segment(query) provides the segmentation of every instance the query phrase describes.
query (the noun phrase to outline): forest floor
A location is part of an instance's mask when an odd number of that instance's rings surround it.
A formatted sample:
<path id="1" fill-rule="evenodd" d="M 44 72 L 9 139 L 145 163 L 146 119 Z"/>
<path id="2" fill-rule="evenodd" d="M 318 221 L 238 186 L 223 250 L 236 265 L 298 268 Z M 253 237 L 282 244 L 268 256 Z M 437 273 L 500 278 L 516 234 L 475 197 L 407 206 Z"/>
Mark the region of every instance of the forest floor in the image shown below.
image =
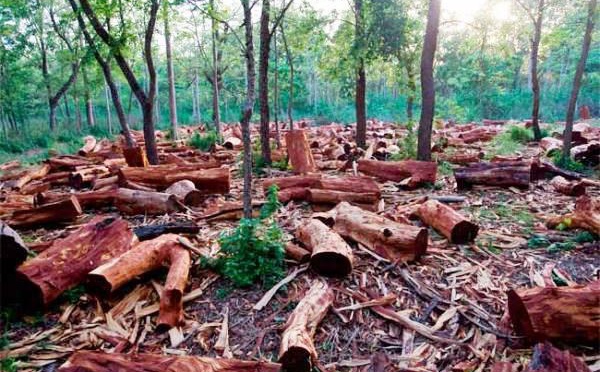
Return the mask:
<path id="1" fill-rule="evenodd" d="M 427 254 L 417 262 L 394 264 L 353 243 L 355 262 L 352 273 L 342 280 L 328 279 L 335 292 L 334 309 L 356 304 L 348 290 L 366 289 L 375 297 L 396 294 L 394 308 L 442 337 L 458 341 L 450 344 L 429 339 L 410 328 L 401 326 L 382 318 L 369 309 L 330 311 L 320 324 L 314 338 L 321 366 L 331 371 L 384 371 L 376 367 L 389 362 L 386 371 L 484 371 L 500 360 L 524 366 L 531 356 L 531 348 L 512 334 L 507 316 L 506 293 L 509 289 L 544 285 L 550 281 L 562 286 L 567 282 L 583 283 L 596 279 L 600 265 L 600 241 L 586 242 L 581 230 L 565 231 L 547 230 L 544 217 L 565 213 L 573 208 L 574 198 L 556 193 L 546 180 L 531 183 L 528 190 L 481 186 L 459 193 L 467 199 L 455 205 L 460 212 L 479 225 L 479 234 L 473 243 L 464 245 L 451 244 L 431 228 Z M 4 354 L 3 371 L 14 368 L 53 371 L 73 352 L 80 349 L 183 355 L 219 356 L 223 354 L 214 349 L 224 315 L 228 313 L 230 350 L 235 358 L 277 360 L 281 332 L 289 315 L 317 275 L 304 269 L 259 312 L 251 309 L 268 289 L 257 285 L 247 289 L 235 289 L 227 280 L 201 268 L 196 259 L 191 275 L 189 292 L 199 289 L 201 295 L 185 304 L 185 325 L 168 333 L 154 332 L 153 315 L 139 316 L 138 309 L 158 302 L 155 283 L 164 283 L 164 273 L 152 274 L 122 288 L 107 299 L 91 296 L 81 286 L 69 291 L 47 309 L 21 318 L 12 313 L 12 307 L 2 307 L 2 318 L 4 333 L 0 341 Z M 424 196 L 457 194 L 453 174 L 447 169 L 439 173 L 435 186 L 402 191 L 394 182 L 380 183 L 386 212 L 394 213 L 395 208 Z M 298 226 L 314 212 L 309 204 L 290 202 L 277 213 L 277 221 L 291 239 Z M 221 231 L 237 226 L 236 220 L 202 224 L 201 231 L 195 238 L 195 244 L 213 248 Z M 62 234 L 65 226 L 20 231 L 26 242 L 46 241 Z M 155 218 L 127 218 L 133 226 L 193 218 L 187 213 L 179 213 Z M 570 345 L 574 354 L 588 357 L 586 361 L 600 371 L 599 349 Z M 239 200 L 243 183 L 235 164 L 232 188 L 226 199 Z M 97 336 L 100 328 L 129 340 L 127 344 L 114 344 Z M 105 321 L 105 313 L 117 305 L 125 309 L 118 322 Z M 525 159 L 537 152 L 537 144 L 520 148 Z M 258 178 L 254 184 L 254 198 L 263 199 L 261 182 Z M 588 187 L 588 195 L 600 198 L 600 187 Z M 299 269 L 295 262 L 288 261 L 288 274 Z M 480 144 L 484 152 L 489 151 L 490 142 Z M 325 172 L 335 176 L 341 174 L 334 170 Z M 276 170 L 276 175 L 293 174 Z M 102 212 L 115 213 L 111 208 Z"/>

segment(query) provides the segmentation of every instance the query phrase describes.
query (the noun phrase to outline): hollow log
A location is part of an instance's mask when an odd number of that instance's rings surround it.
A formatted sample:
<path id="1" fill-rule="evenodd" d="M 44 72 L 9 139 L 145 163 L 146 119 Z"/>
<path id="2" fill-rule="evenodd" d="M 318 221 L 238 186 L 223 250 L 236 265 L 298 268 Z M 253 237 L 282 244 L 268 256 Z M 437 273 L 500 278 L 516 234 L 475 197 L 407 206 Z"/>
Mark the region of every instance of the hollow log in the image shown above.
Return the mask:
<path id="1" fill-rule="evenodd" d="M 287 131 L 285 135 L 285 139 L 288 155 L 289 162 L 295 173 L 304 174 L 314 172 L 317 170 L 307 139 L 305 131 L 301 129 Z"/>
<path id="2" fill-rule="evenodd" d="M 82 214 L 82 209 L 75 195 L 66 199 L 34 208 L 14 211 L 8 223 L 10 225 L 16 227 L 28 227 L 48 223 L 70 221 L 76 218 Z"/>
<path id="3" fill-rule="evenodd" d="M 548 342 L 536 344 L 533 350 L 533 354 L 525 372 L 591 372 L 590 368 L 580 359 L 571 354 L 567 351 L 560 350 L 552 346 L 553 345 Z"/>
<path id="4" fill-rule="evenodd" d="M 175 196 L 170 194 L 165 193 L 135 190 L 124 188 L 119 188 L 116 193 L 115 203 L 120 212 L 130 215 L 144 214 L 155 215 L 168 213 L 178 211 L 180 210 L 180 206 L 177 201 Z"/>
<path id="5" fill-rule="evenodd" d="M 300 263 L 304 263 L 310 260 L 311 253 L 310 251 L 291 242 L 287 242 L 285 246 L 285 252 L 287 257 L 292 259 Z"/>
<path id="6" fill-rule="evenodd" d="M 178 200 L 186 205 L 195 206 L 199 206 L 202 202 L 204 200 L 203 195 L 199 190 L 197 190 L 193 182 L 189 180 L 182 180 L 173 184 L 166 189 L 164 193 L 175 195 Z"/>
<path id="7" fill-rule="evenodd" d="M 49 303 L 65 291 L 82 282 L 90 271 L 128 250 L 132 244 L 133 235 L 126 221 L 121 219 L 107 218 L 99 216 L 62 239 L 55 240 L 50 247 L 35 257 L 24 262 L 17 270 L 17 274 L 23 283 L 22 291 L 26 296 L 25 301 L 33 307 L 38 308 Z"/>
<path id="8" fill-rule="evenodd" d="M 591 232 L 600 235 L 600 200 L 596 198 L 592 198 L 588 196 L 581 196 L 576 200 L 574 212 L 566 214 L 562 216 L 549 218 L 546 222 L 546 225 L 550 228 L 555 228 L 559 225 L 562 225 L 566 228 L 571 229 L 580 228 Z"/>
<path id="9" fill-rule="evenodd" d="M 183 304 L 182 299 L 189 272 L 190 262 L 189 252 L 179 243 L 177 234 L 166 234 L 154 239 L 138 243 L 133 248 L 107 263 L 90 272 L 88 276 L 88 281 L 91 287 L 103 293 L 110 293 L 138 276 L 161 267 L 167 262 L 170 266 L 165 285 L 160 297 L 160 308 L 157 326 L 160 331 L 180 325 L 183 320 Z"/>
<path id="10" fill-rule="evenodd" d="M 379 195 L 375 193 L 350 192 L 329 190 L 313 189 L 308 189 L 307 199 L 312 203 L 333 204 L 337 204 L 343 201 L 354 203 L 371 204 L 379 201 Z"/>
<path id="11" fill-rule="evenodd" d="M 222 167 L 224 168 L 200 169 L 202 170 L 183 171 L 180 173 L 172 173 L 166 175 L 166 180 L 168 185 L 183 180 L 189 180 L 193 182 L 197 190 L 204 194 L 225 194 L 229 192 L 230 188 L 230 171 L 228 167 Z"/>
<path id="12" fill-rule="evenodd" d="M 377 177 L 384 180 L 396 182 L 400 182 L 409 178 L 407 185 L 409 187 L 416 187 L 424 183 L 435 183 L 436 179 L 437 165 L 435 162 L 430 162 L 410 160 L 400 161 L 393 161 L 386 162 L 374 160 L 367 160 L 363 159 L 358 161 L 358 170 L 363 173 L 368 175 Z"/>
<path id="13" fill-rule="evenodd" d="M 306 293 L 304 297 L 298 304 L 286 322 L 285 329 L 282 335 L 279 354 L 279 361 L 284 371 L 307 372 L 312 370 L 313 365 L 318 364 L 318 357 L 316 349 L 313 342 L 313 338 L 318 325 L 326 315 L 334 299 L 334 293 L 325 282 L 317 281 L 312 283 L 310 290 Z"/>
<path id="14" fill-rule="evenodd" d="M 114 372 L 118 371 L 141 372 L 277 372 L 281 369 L 279 364 L 259 361 L 246 361 L 231 359 L 188 356 L 181 356 L 146 354 L 128 354 L 108 353 L 89 351 L 77 351 L 59 368 L 57 372 Z"/>
<path id="15" fill-rule="evenodd" d="M 600 305 L 600 281 L 594 283 L 568 287 L 540 287 L 517 290 L 511 290 L 507 293 L 508 301 L 508 309 L 515 333 L 525 337 L 527 341 L 537 342 L 548 340 L 553 340 L 578 344 L 582 343 L 597 344 L 600 340 Z"/>
<path id="16" fill-rule="evenodd" d="M 426 224 L 433 227 L 437 231 L 447 238 L 451 242 L 457 244 L 465 244 L 474 240 L 480 228 L 450 207 L 435 200 L 428 200 L 416 209 L 416 215 Z"/>
<path id="17" fill-rule="evenodd" d="M 572 196 L 580 196 L 586 194 L 586 186 L 583 182 L 577 181 L 569 181 L 564 178 L 560 176 L 557 176 L 552 179 L 550 183 L 555 190 L 560 193 L 565 195 Z"/>
<path id="18" fill-rule="evenodd" d="M 159 236 L 166 234 L 196 234 L 200 232 L 200 227 L 196 224 L 192 222 L 174 222 L 170 223 L 161 224 L 153 225 L 147 225 L 139 226 L 134 228 L 134 232 L 137 237 L 139 241 L 143 241 L 153 239 Z"/>
<path id="19" fill-rule="evenodd" d="M 83 156 L 85 156 L 93 151 L 96 146 L 97 142 L 94 136 L 87 136 L 83 138 L 84 142 L 84 145 L 79 149 L 78 154 L 78 155 Z"/>
<path id="20" fill-rule="evenodd" d="M 124 158 L 126 162 L 129 167 L 140 167 L 144 168 L 149 166 L 149 162 L 143 147 L 139 146 L 133 147 L 125 147 L 122 149 Z"/>
<path id="21" fill-rule="evenodd" d="M 478 163 L 465 167 L 455 169 L 454 173 L 457 184 L 457 189 L 460 190 L 470 189 L 473 185 L 482 185 L 508 187 L 512 186 L 522 188 L 528 188 L 531 178 L 531 164 L 526 162 L 496 162 L 492 163 Z"/>
<path id="22" fill-rule="evenodd" d="M 310 264 L 314 271 L 321 275 L 329 277 L 343 277 L 347 275 L 352 271 L 353 261 L 353 257 L 352 250 L 343 238 L 319 220 L 310 219 L 299 227 L 296 233 L 298 240 L 300 241 L 312 251 L 310 260 Z"/>
<path id="23" fill-rule="evenodd" d="M 426 252 L 428 240 L 428 233 L 427 229 L 399 223 L 352 205 L 346 202 L 341 202 L 329 212 L 314 214 L 313 217 L 323 221 L 341 235 L 354 240 L 366 246 L 380 255 L 393 261 L 411 261 L 416 260 Z"/>

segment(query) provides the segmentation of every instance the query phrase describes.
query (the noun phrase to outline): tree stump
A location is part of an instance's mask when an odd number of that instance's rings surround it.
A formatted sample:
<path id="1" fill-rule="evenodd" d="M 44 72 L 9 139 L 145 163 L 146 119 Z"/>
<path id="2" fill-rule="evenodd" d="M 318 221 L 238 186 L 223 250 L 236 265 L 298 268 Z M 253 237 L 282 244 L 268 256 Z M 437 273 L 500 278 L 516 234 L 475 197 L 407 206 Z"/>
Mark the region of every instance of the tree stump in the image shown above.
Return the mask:
<path id="1" fill-rule="evenodd" d="M 316 172 L 316 166 L 307 139 L 305 131 L 301 129 L 289 130 L 285 135 L 285 139 L 289 161 L 295 173 L 303 174 Z"/>

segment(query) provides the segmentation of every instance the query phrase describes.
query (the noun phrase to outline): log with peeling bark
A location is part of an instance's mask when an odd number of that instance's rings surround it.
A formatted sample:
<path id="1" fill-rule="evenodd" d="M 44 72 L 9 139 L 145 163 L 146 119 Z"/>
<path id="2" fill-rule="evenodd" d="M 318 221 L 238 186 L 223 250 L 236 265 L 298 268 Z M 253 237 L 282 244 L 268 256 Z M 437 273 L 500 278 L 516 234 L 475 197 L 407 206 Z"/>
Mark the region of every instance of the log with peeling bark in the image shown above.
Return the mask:
<path id="1" fill-rule="evenodd" d="M 116 207 L 124 214 L 133 215 L 142 214 L 155 215 L 169 213 L 181 210 L 181 206 L 174 195 L 165 193 L 129 189 L 125 188 L 119 188 L 116 193 L 115 202 Z"/>
<path id="2" fill-rule="evenodd" d="M 343 277 L 347 275 L 352 271 L 353 259 L 352 249 L 340 235 L 320 221 L 315 219 L 310 219 L 299 227 L 296 233 L 298 240 L 311 250 L 310 264 L 314 271 L 321 275 L 329 277 Z"/>
<path id="3" fill-rule="evenodd" d="M 149 354 L 130 354 L 108 353 L 89 351 L 77 351 L 59 368 L 57 372 L 113 372 L 118 371 L 141 372 L 278 372 L 281 368 L 279 364 L 261 361 L 245 361 L 234 359 L 200 357 L 190 356 L 180 356 Z"/>
<path id="4" fill-rule="evenodd" d="M 563 351 L 554 347 L 551 343 L 547 342 L 536 344 L 533 350 L 533 354 L 525 372 L 591 372 L 591 369 L 579 358 L 569 353 L 569 351 Z"/>
<path id="5" fill-rule="evenodd" d="M 493 163 L 478 163 L 465 167 L 455 169 L 454 172 L 458 190 L 470 189 L 474 185 L 479 185 L 509 187 L 512 186 L 520 188 L 528 188 L 530 183 L 532 170 L 531 163 L 527 162 L 495 162 Z"/>
<path id="6" fill-rule="evenodd" d="M 96 164 L 92 160 L 81 156 L 71 155 L 61 155 L 63 156 L 53 157 L 46 160 L 45 159 L 45 163 L 50 165 L 52 172 L 59 171 L 74 171 L 77 167 L 82 166 L 90 166 Z"/>
<path id="7" fill-rule="evenodd" d="M 130 250 L 124 253 L 113 260 L 97 268 L 88 274 L 88 280 L 91 287 L 96 289 L 103 293 L 110 293 L 138 276 L 161 267 L 167 262 L 170 266 L 165 285 L 160 297 L 160 308 L 157 326 L 162 331 L 180 325 L 183 320 L 183 294 L 187 281 L 190 265 L 190 256 L 188 250 L 179 243 L 177 234 L 166 234 L 153 239 L 138 243 Z"/>
<path id="8" fill-rule="evenodd" d="M 317 281 L 311 284 L 310 289 L 296 307 L 286 322 L 285 329 L 282 335 L 279 354 L 279 361 L 284 371 L 307 372 L 312 370 L 313 366 L 318 365 L 318 355 L 313 340 L 314 335 L 318 325 L 326 315 L 334 300 L 334 293 L 325 282 Z"/>
<path id="9" fill-rule="evenodd" d="M 451 242 L 457 244 L 465 244 L 474 240 L 478 233 L 479 227 L 470 221 L 450 207 L 435 200 L 428 200 L 416 209 L 415 214 L 426 224 L 433 227 L 437 231 L 447 238 Z"/>
<path id="10" fill-rule="evenodd" d="M 82 209 L 75 195 L 55 203 L 46 204 L 35 208 L 14 211 L 8 223 L 10 225 L 14 227 L 28 227 L 48 223 L 64 222 L 73 220 L 82 214 Z"/>
<path id="11" fill-rule="evenodd" d="M 38 308 L 49 303 L 58 297 L 63 292 L 82 282 L 90 271 L 130 249 L 133 237 L 127 222 L 121 219 L 109 218 L 98 216 L 64 238 L 55 240 L 50 247 L 37 256 L 24 262 L 17 270 L 17 275 L 23 286 L 21 291 L 26 295 L 24 301 L 33 307 Z"/>
<path id="12" fill-rule="evenodd" d="M 204 169 L 188 171 L 183 171 L 180 173 L 170 173 L 166 175 L 166 180 L 169 185 L 178 181 L 187 179 L 193 182 L 197 190 L 201 192 L 203 195 L 208 194 L 224 194 L 229 193 L 230 187 L 230 171 L 228 167 L 223 167 L 221 168 Z"/>
<path id="13" fill-rule="evenodd" d="M 362 159 L 358 161 L 358 170 L 363 173 L 368 175 L 377 177 L 384 180 L 396 182 L 406 182 L 406 186 L 413 188 L 421 185 L 425 183 L 435 183 L 436 179 L 437 165 L 435 162 L 418 161 L 414 160 L 396 161 L 382 161 Z"/>
<path id="14" fill-rule="evenodd" d="M 182 180 L 173 184 L 166 189 L 164 193 L 175 195 L 177 199 L 181 202 L 186 205 L 193 206 L 199 206 L 204 199 L 203 194 L 198 190 L 196 188 L 193 182 L 189 180 Z"/>
<path id="15" fill-rule="evenodd" d="M 43 164 L 27 171 L 17 179 L 7 185 L 15 189 L 20 189 L 27 185 L 30 181 L 37 180 L 44 178 L 49 173 L 51 169 L 50 165 L 47 164 Z"/>
<path id="16" fill-rule="evenodd" d="M 309 261 L 312 253 L 308 250 L 298 245 L 291 242 L 287 242 L 285 246 L 285 252 L 287 257 L 292 259 L 300 263 L 304 263 Z"/>
<path id="17" fill-rule="evenodd" d="M 119 176 L 121 180 L 125 180 L 158 189 L 163 190 L 175 182 L 185 179 L 194 180 L 185 176 L 189 172 L 200 171 L 217 166 L 216 163 L 210 163 L 202 163 L 186 165 L 175 165 L 171 164 L 163 165 L 155 165 L 144 168 L 134 167 L 124 167 L 119 170 Z M 212 174 L 210 171 L 207 175 L 209 179 Z M 213 176 L 220 176 L 220 172 Z"/>
<path id="18" fill-rule="evenodd" d="M 550 228 L 555 228 L 561 225 L 565 228 L 570 229 L 580 228 L 591 232 L 600 235 L 600 199 L 583 195 L 576 200 L 574 212 L 556 217 L 551 217 L 546 221 L 546 225 Z"/>
<path id="19" fill-rule="evenodd" d="M 143 147 L 139 146 L 135 146 L 133 147 L 124 147 L 122 151 L 126 162 L 129 167 L 146 167 L 150 165 Z"/>
<path id="20" fill-rule="evenodd" d="M 301 129 L 289 130 L 285 135 L 285 139 L 288 155 L 289 162 L 295 173 L 303 174 L 315 172 L 317 170 L 310 147 L 308 143 L 305 131 Z"/>
<path id="21" fill-rule="evenodd" d="M 140 242 L 141 241 L 150 240 L 165 234 L 196 234 L 200 232 L 200 227 L 196 224 L 192 222 L 187 221 L 185 222 L 174 222 L 162 224 L 152 225 L 147 225 L 139 226 L 134 228 L 134 232 Z"/>
<path id="22" fill-rule="evenodd" d="M 337 204 L 340 202 L 345 201 L 350 203 L 367 204 L 372 204 L 379 201 L 379 195 L 376 193 L 370 193 L 352 192 L 328 190 L 316 189 L 308 189 L 307 200 L 312 203 L 323 204 Z"/>
<path id="23" fill-rule="evenodd" d="M 393 261 L 413 261 L 418 259 L 426 252 L 428 240 L 428 232 L 426 228 L 421 228 L 410 225 L 399 223 L 352 205 L 346 202 L 342 202 L 328 212 L 314 214 L 313 217 L 323 221 L 341 235 L 361 243 L 378 254 Z"/>
<path id="24" fill-rule="evenodd" d="M 586 192 L 586 186 L 583 182 L 579 181 L 569 181 L 564 178 L 560 176 L 557 176 L 552 179 L 550 183 L 555 190 L 560 193 L 565 195 L 572 196 L 583 196 Z"/>
<path id="25" fill-rule="evenodd" d="M 96 146 L 97 142 L 94 136 L 85 136 L 83 140 L 84 140 L 84 144 L 80 150 L 78 151 L 78 155 L 85 156 L 92 152 Z"/>
<path id="26" fill-rule="evenodd" d="M 511 290 L 507 293 L 508 299 L 508 309 L 515 333 L 525 337 L 527 341 L 537 342 L 545 340 L 552 340 L 579 344 L 586 343 L 597 345 L 600 340 L 600 296 L 600 281 L 586 285 L 582 285 L 566 287 L 540 287 L 517 290 Z"/>

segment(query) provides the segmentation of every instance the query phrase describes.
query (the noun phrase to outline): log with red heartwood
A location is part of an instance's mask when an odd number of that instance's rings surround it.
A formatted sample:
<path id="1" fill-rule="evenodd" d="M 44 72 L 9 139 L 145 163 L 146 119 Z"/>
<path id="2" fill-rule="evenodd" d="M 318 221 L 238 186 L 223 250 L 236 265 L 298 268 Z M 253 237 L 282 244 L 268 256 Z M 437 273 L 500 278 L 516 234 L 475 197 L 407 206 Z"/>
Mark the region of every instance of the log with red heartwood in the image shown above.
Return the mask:
<path id="1" fill-rule="evenodd" d="M 78 151 L 78 155 L 85 156 L 92 152 L 96 146 L 97 142 L 94 136 L 87 136 L 82 140 L 84 140 L 84 144 L 80 150 Z"/>
<path id="2" fill-rule="evenodd" d="M 524 162 L 510 162 L 478 163 L 465 167 L 455 169 L 454 172 L 458 190 L 470 189 L 474 185 L 479 185 L 509 187 L 512 186 L 522 188 L 528 188 L 530 183 L 532 170 L 531 163 L 523 161 Z"/>
<path id="3" fill-rule="evenodd" d="M 308 189 L 307 201 L 317 204 L 337 204 L 343 201 L 358 204 L 369 204 L 371 205 L 379 201 L 380 197 L 377 193 L 351 192 L 316 189 Z"/>
<path id="4" fill-rule="evenodd" d="M 177 182 L 176 182 L 170 186 L 165 190 L 165 193 L 175 195 L 178 200 L 186 205 L 193 206 L 199 206 L 202 202 L 204 200 L 203 195 L 199 190 L 197 190 L 193 182 L 189 180 L 182 180 Z"/>
<path id="5" fill-rule="evenodd" d="M 600 280 L 586 285 L 582 285 L 566 287 L 540 287 L 517 290 L 511 290 L 507 293 L 508 301 L 508 310 L 515 333 L 520 336 L 524 336 L 527 341 L 536 342 L 546 340 L 553 340 L 577 344 L 586 343 L 597 345 L 600 340 L 600 305 Z"/>
<path id="6" fill-rule="evenodd" d="M 31 181 L 36 180 L 43 179 L 49 173 L 51 169 L 50 165 L 46 164 L 43 164 L 27 171 L 19 177 L 19 178 L 8 183 L 7 186 L 11 187 L 15 189 L 21 189 Z"/>
<path id="7" fill-rule="evenodd" d="M 180 173 L 171 173 L 166 175 L 167 184 L 171 184 L 186 179 L 192 181 L 197 189 L 204 195 L 207 194 L 225 194 L 230 192 L 230 171 L 228 167 L 223 167 L 221 168 L 204 169 L 189 171 L 183 171 Z"/>
<path id="8" fill-rule="evenodd" d="M 160 355 L 154 354 L 129 354 L 107 353 L 92 351 L 77 351 L 71 355 L 67 361 L 59 368 L 57 372 L 113 372 L 118 371 L 141 372 L 279 372 L 281 368 L 279 364 L 261 361 L 245 361 L 234 359 L 187 356 Z"/>
<path id="9" fill-rule="evenodd" d="M 161 190 L 165 189 L 172 184 L 183 179 L 188 179 L 195 183 L 198 189 L 201 189 L 197 183 L 203 182 L 209 184 L 214 183 L 216 185 L 208 188 L 224 189 L 223 182 L 225 182 L 228 190 L 229 184 L 229 172 L 228 168 L 214 169 L 208 169 L 220 166 L 214 161 L 209 162 L 195 163 L 188 165 L 175 165 L 171 164 L 165 165 L 156 165 L 143 168 L 137 167 L 125 167 L 120 169 L 118 174 L 121 181 L 128 181 Z"/>
<path id="10" fill-rule="evenodd" d="M 165 193 L 139 190 L 135 190 L 124 188 L 120 188 L 116 191 L 115 204 L 119 211 L 125 214 L 132 215 L 144 214 L 153 215 L 157 215 L 178 211 L 182 208 L 174 195 Z"/>
<path id="11" fill-rule="evenodd" d="M 28 227 L 47 223 L 51 223 L 69 221 L 73 220 L 82 214 L 82 209 L 76 197 L 72 195 L 72 196 L 57 202 L 44 205 L 34 208 L 14 211 L 8 222 L 9 225 L 15 227 Z"/>
<path id="12" fill-rule="evenodd" d="M 52 173 L 59 170 L 64 171 L 74 171 L 77 167 L 82 166 L 90 166 L 95 164 L 93 160 L 81 156 L 73 155 L 64 155 L 60 156 L 54 157 L 48 159 L 43 162 L 50 165 Z"/>
<path id="13" fill-rule="evenodd" d="M 279 191 L 277 195 L 278 199 L 281 203 L 286 203 L 290 201 L 304 201 L 308 200 L 309 196 L 309 188 L 303 187 L 291 187 Z"/>
<path id="14" fill-rule="evenodd" d="M 456 153 L 451 155 L 447 155 L 441 156 L 441 159 L 449 162 L 453 164 L 467 165 L 471 163 L 478 163 L 483 156 L 482 152 L 475 153 L 477 152 L 467 152 L 465 153 Z"/>
<path id="15" fill-rule="evenodd" d="M 35 257 L 24 262 L 17 270 L 17 275 L 22 283 L 20 288 L 27 298 L 23 300 L 35 308 L 49 303 L 65 291 L 82 282 L 90 271 L 129 250 L 134 236 L 125 220 L 98 216 L 64 238 L 55 240 L 50 247 Z"/>
<path id="16" fill-rule="evenodd" d="M 563 351 L 553 347 L 551 343 L 547 342 L 536 344 L 533 350 L 533 354 L 525 372 L 591 372 L 591 369 L 579 358 L 571 354 L 567 351 Z"/>
<path id="17" fill-rule="evenodd" d="M 289 162 L 295 173 L 304 174 L 314 172 L 317 170 L 307 139 L 305 131 L 301 129 L 287 131 L 285 135 L 285 139 L 288 155 Z"/>
<path id="18" fill-rule="evenodd" d="M 282 335 L 279 354 L 279 361 L 285 371 L 307 372 L 311 371 L 313 366 L 318 364 L 318 355 L 313 340 L 314 335 L 318 325 L 326 315 L 334 300 L 334 293 L 325 282 L 317 281 L 311 284 L 310 289 L 296 307 L 286 322 L 285 329 Z"/>
<path id="19" fill-rule="evenodd" d="M 572 196 L 583 196 L 586 192 L 586 186 L 583 182 L 579 181 L 569 181 L 564 178 L 565 177 L 557 176 L 552 179 L 550 183 L 555 190 L 560 193 L 565 195 Z"/>
<path id="20" fill-rule="evenodd" d="M 426 224 L 432 227 L 443 235 L 451 242 L 457 244 L 465 244 L 474 240 L 480 228 L 450 207 L 435 200 L 428 200 L 422 204 L 416 209 L 415 214 Z"/>
<path id="21" fill-rule="evenodd" d="M 285 246 L 285 252 L 287 257 L 292 259 L 300 263 L 304 263 L 310 261 L 311 252 L 308 250 L 292 242 L 287 242 Z"/>
<path id="22" fill-rule="evenodd" d="M 289 188 L 317 188 L 320 183 L 321 175 L 319 174 L 315 174 L 313 175 L 306 175 L 285 177 L 275 178 L 270 178 L 262 180 L 263 189 L 266 190 L 272 185 L 277 185 L 280 191 Z"/>
<path id="23" fill-rule="evenodd" d="M 122 151 L 126 162 L 129 167 L 140 167 L 144 168 L 149 166 L 149 162 L 143 147 L 139 146 L 135 146 L 133 147 L 124 147 Z"/>
<path id="24" fill-rule="evenodd" d="M 310 264 L 312 269 L 319 274 L 328 277 L 343 277 L 347 275 L 352 271 L 353 259 L 352 249 L 340 235 L 320 221 L 315 219 L 309 219 L 298 228 L 296 235 L 298 240 L 311 250 Z"/>
<path id="25" fill-rule="evenodd" d="M 145 273 L 162 267 L 164 263 L 168 262 L 170 266 L 165 285 L 160 297 L 160 308 L 157 326 L 161 331 L 180 325 L 183 320 L 183 294 L 187 281 L 190 265 L 190 256 L 188 250 L 179 243 L 177 234 L 166 234 L 153 239 L 138 243 L 130 250 L 124 253 L 113 260 L 91 271 L 88 276 L 88 281 L 91 287 L 103 293 L 111 293 L 136 277 Z"/>
<path id="26" fill-rule="evenodd" d="M 556 153 L 562 151 L 563 143 L 561 140 L 553 137 L 545 137 L 543 138 L 542 138 L 539 144 L 540 148 L 544 151 L 545 155 L 549 156 L 553 156 Z"/>
<path id="27" fill-rule="evenodd" d="M 342 202 L 328 212 L 313 214 L 313 218 L 323 221 L 341 235 L 354 240 L 366 246 L 380 255 L 393 261 L 411 261 L 419 259 L 426 252 L 428 241 L 428 232 L 426 228 L 421 228 L 396 222 L 376 214 L 351 205 L 346 202 Z"/>
<path id="28" fill-rule="evenodd" d="M 98 166 L 88 167 L 69 173 L 69 183 L 73 188 L 80 189 L 84 187 L 90 186 L 93 181 L 98 178 L 109 174 L 109 169 L 102 165 Z"/>
<path id="29" fill-rule="evenodd" d="M 468 131 L 462 132 L 458 136 L 463 142 L 467 144 L 475 142 L 483 142 L 492 140 L 497 133 L 497 131 L 489 128 L 490 127 L 478 127 Z"/>
<path id="30" fill-rule="evenodd" d="M 591 232 L 600 235 L 600 199 L 587 196 L 581 196 L 576 201 L 575 206 L 575 210 L 571 213 L 556 217 L 551 217 L 546 221 L 546 225 L 550 228 L 556 228 L 560 225 L 565 228 L 570 229 L 580 228 Z"/>
<path id="31" fill-rule="evenodd" d="M 437 165 L 435 162 L 418 161 L 414 160 L 396 161 L 382 161 L 362 159 L 358 161 L 358 170 L 363 173 L 368 175 L 377 177 L 384 180 L 398 182 L 405 181 L 407 186 L 412 188 L 417 187 L 425 183 L 435 183 L 436 179 Z"/>

